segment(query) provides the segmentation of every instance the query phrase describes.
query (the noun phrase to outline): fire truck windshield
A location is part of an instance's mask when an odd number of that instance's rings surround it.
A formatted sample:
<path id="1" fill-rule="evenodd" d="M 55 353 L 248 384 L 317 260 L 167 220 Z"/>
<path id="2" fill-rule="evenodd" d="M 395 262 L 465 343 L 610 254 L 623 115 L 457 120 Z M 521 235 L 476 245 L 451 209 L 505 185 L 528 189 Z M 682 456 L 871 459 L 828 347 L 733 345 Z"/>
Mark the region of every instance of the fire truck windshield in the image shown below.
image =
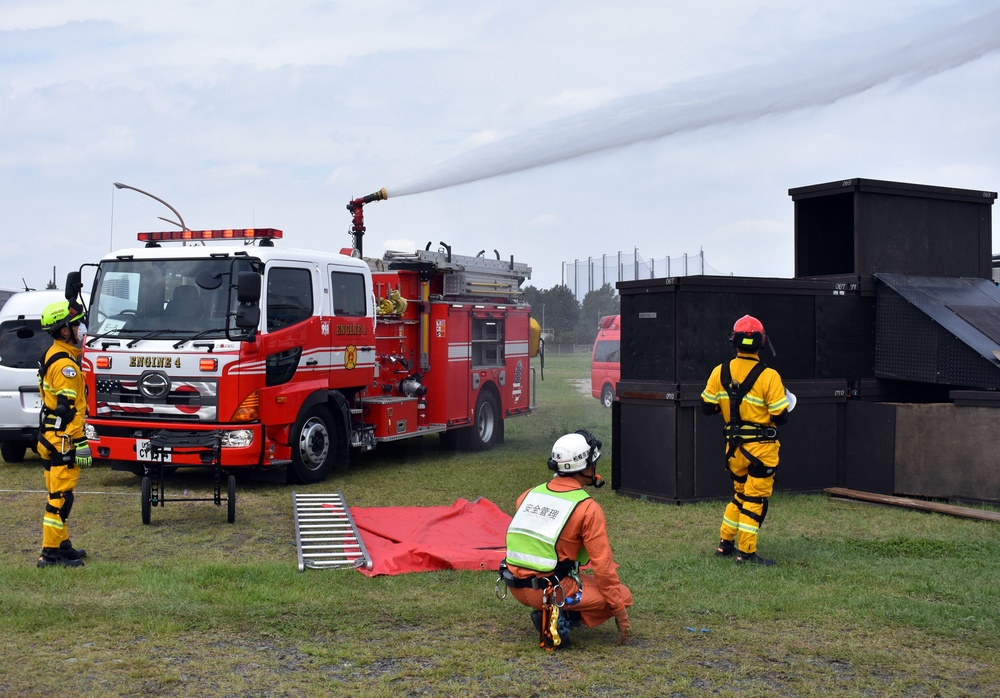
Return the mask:
<path id="1" fill-rule="evenodd" d="M 90 313 L 90 335 L 173 338 L 198 336 L 208 338 L 225 338 L 227 328 L 234 329 L 233 317 L 237 304 L 234 281 L 240 271 L 251 271 L 254 263 L 249 259 L 210 258 L 206 259 L 163 259 L 151 260 L 121 259 L 101 262 Z"/>

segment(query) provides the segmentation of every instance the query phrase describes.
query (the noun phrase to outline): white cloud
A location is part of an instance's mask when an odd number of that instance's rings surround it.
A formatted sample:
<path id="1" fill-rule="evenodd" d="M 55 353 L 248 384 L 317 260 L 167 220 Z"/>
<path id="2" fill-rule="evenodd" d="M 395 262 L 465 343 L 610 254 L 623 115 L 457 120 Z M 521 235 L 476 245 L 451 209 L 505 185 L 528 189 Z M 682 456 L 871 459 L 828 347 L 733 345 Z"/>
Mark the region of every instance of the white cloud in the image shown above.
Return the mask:
<path id="1" fill-rule="evenodd" d="M 412 240 L 406 239 L 391 239 L 389 240 L 385 240 L 382 244 L 382 249 L 387 250 L 403 252 L 415 252 L 418 248 L 417 243 Z"/>
<path id="2" fill-rule="evenodd" d="M 168 210 L 130 191 L 112 192 L 112 181 L 123 181 L 168 199 L 193 227 L 268 225 L 283 229 L 289 245 L 325 247 L 349 245 L 347 201 L 387 186 L 392 197 L 366 210 L 366 251 L 447 241 L 461 255 L 496 249 L 531 265 L 536 287 L 560 282 L 564 261 L 637 249 L 646 259 L 704 252 L 708 265 L 744 275 L 791 275 L 793 210 L 787 189 L 855 176 L 996 191 L 1000 184 L 1000 55 L 987 49 L 998 34 L 988 22 L 945 35 L 941 43 L 906 43 L 886 61 L 863 61 L 900 22 L 917 38 L 995 9 L 989 1 L 941 0 L 812 2 L 720 0 L 716 3 L 555 1 L 541 5 L 524 0 L 351 2 L 198 0 L 155 4 L 107 0 L 6 0 L 0 8 L 0 210 L 10 238 L 51 240 L 51 254 L 12 244 L 0 260 L 0 286 L 16 285 L 22 275 L 34 286 L 107 252 L 110 245 L 133 244 L 135 231 L 154 229 Z M 394 186 L 425 182 L 458 154 L 463 169 L 432 191 L 392 196 Z M 587 152 L 600 139 L 627 146 L 560 161 L 570 151 Z M 773 115 L 696 129 L 726 116 L 724 106 L 741 118 L 771 110 Z M 512 171 L 528 155 L 555 163 L 535 170 Z M 856 91 L 846 98 L 813 74 L 829 77 Z M 905 72 L 912 77 L 869 86 L 875 76 Z M 634 139 L 642 109 L 651 140 Z M 458 186 L 475 169 L 488 178 Z M 937 21 L 908 25 L 928 11 Z"/>

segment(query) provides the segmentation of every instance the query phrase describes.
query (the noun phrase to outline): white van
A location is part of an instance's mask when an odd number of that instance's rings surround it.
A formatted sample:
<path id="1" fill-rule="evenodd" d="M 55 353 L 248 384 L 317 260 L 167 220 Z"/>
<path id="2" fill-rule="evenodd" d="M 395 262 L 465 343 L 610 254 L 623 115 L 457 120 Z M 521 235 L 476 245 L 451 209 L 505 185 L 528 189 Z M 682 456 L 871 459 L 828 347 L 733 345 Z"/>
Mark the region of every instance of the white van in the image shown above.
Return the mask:
<path id="1" fill-rule="evenodd" d="M 13 294 L 0 310 L 0 454 L 7 463 L 22 462 L 28 448 L 35 450 L 41 400 L 37 379 L 39 363 L 45 352 L 52 344 L 52 337 L 41 330 L 41 313 L 48 304 L 66 299 L 63 291 L 26 291 Z"/>

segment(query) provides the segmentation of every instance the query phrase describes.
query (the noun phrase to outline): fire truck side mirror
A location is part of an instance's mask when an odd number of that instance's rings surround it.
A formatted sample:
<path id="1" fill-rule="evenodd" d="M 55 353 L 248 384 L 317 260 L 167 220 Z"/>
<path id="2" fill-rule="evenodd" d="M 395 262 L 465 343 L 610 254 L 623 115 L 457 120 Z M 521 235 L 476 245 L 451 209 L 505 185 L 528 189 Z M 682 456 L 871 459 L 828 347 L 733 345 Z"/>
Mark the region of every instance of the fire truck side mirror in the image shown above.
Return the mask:
<path id="1" fill-rule="evenodd" d="M 260 308 L 255 305 L 240 305 L 237 309 L 235 319 L 235 323 L 237 328 L 245 330 L 252 330 L 257 328 L 260 320 Z"/>
<path id="2" fill-rule="evenodd" d="M 243 271 L 238 273 L 237 286 L 237 296 L 239 304 L 236 310 L 235 321 L 237 328 L 248 331 L 251 339 L 259 324 L 261 313 L 258 305 L 261 294 L 261 274 L 253 272 Z"/>
<path id="3" fill-rule="evenodd" d="M 254 272 L 242 271 L 238 273 L 237 292 L 238 300 L 240 304 L 255 304 L 260 300 L 261 292 L 261 275 Z"/>
<path id="4" fill-rule="evenodd" d="M 70 271 L 67 275 L 65 290 L 65 297 L 68 301 L 72 301 L 76 300 L 80 290 L 82 289 L 81 275 L 79 271 Z"/>

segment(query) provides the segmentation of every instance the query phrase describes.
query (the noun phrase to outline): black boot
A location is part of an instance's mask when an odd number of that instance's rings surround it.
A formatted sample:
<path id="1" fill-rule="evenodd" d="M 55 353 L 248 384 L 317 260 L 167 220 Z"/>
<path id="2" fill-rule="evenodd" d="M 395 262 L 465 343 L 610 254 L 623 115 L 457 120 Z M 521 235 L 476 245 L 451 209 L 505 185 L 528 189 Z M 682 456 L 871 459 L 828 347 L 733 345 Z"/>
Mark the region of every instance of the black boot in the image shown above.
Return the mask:
<path id="1" fill-rule="evenodd" d="M 43 548 L 36 565 L 39 568 L 51 566 L 80 567 L 84 565 L 83 561 L 78 559 L 70 559 L 63 556 L 58 548 Z"/>
<path id="2" fill-rule="evenodd" d="M 71 560 L 80 560 L 86 557 L 87 555 L 85 550 L 73 548 L 70 540 L 66 540 L 61 543 L 59 549 L 59 553 L 65 558 Z"/>
<path id="3" fill-rule="evenodd" d="M 568 620 L 570 629 L 581 627 L 585 627 L 583 622 L 581 613 L 573 610 L 566 610 L 561 613 Z"/>
<path id="4" fill-rule="evenodd" d="M 533 610 L 530 614 L 531 621 L 536 630 L 540 633 L 542 632 L 542 612 L 539 610 Z"/>
<path id="5" fill-rule="evenodd" d="M 560 613 L 558 624 L 558 633 L 560 640 L 560 644 L 555 649 L 567 649 L 571 646 L 570 635 L 571 621 L 564 613 Z M 543 615 L 541 610 L 533 610 L 530 615 L 532 623 L 537 631 L 542 634 L 542 621 Z M 570 611 L 579 617 L 579 613 Z"/>
<path id="6" fill-rule="evenodd" d="M 736 549 L 734 541 L 722 539 L 720 542 L 715 553 L 716 556 L 721 557 L 727 557 L 736 554 Z"/>
<path id="7" fill-rule="evenodd" d="M 736 564 L 753 564 L 763 566 L 775 566 L 775 561 L 761 557 L 756 552 L 752 553 L 748 553 L 738 552 L 736 560 Z"/>

